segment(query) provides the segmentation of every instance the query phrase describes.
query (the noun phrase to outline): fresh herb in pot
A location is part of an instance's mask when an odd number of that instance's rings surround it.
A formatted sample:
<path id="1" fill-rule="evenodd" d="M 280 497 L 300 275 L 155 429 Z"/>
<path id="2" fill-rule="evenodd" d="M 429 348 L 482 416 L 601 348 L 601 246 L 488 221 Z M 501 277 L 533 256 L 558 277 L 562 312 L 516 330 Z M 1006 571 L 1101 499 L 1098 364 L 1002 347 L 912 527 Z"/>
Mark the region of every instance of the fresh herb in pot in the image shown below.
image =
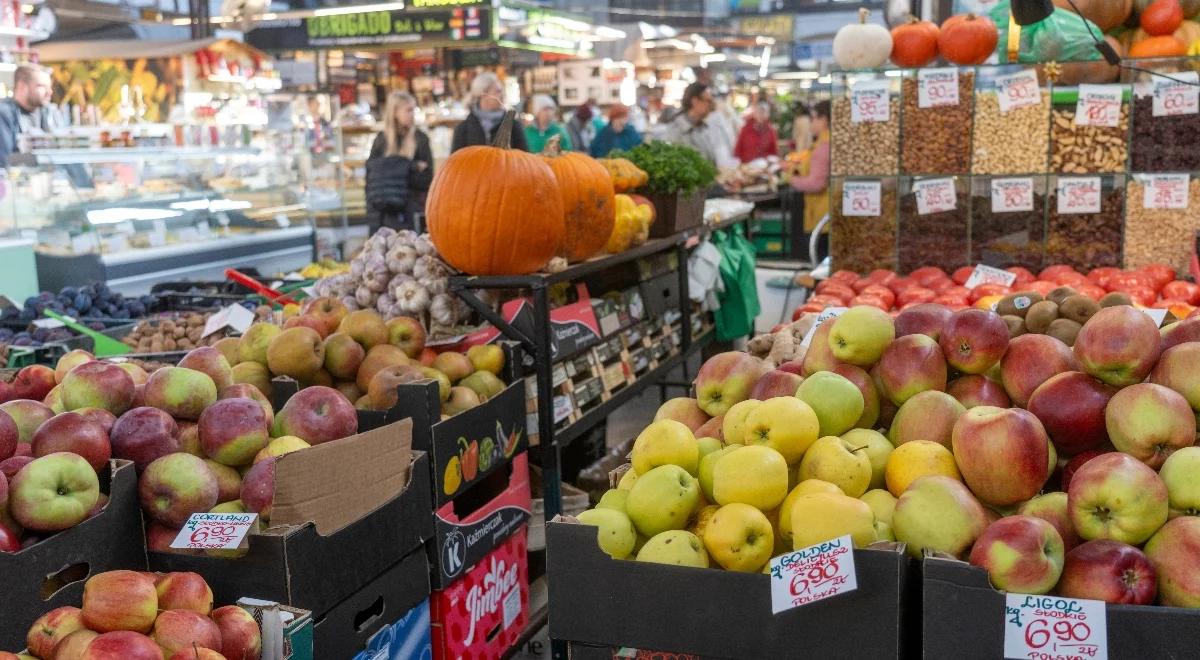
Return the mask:
<path id="1" fill-rule="evenodd" d="M 696 150 L 686 146 L 670 144 L 659 140 L 639 145 L 628 151 L 615 151 L 609 157 L 628 159 L 648 174 L 649 180 L 642 190 L 654 194 L 673 194 L 679 192 L 686 194 L 708 187 L 715 181 L 716 168 Z"/>

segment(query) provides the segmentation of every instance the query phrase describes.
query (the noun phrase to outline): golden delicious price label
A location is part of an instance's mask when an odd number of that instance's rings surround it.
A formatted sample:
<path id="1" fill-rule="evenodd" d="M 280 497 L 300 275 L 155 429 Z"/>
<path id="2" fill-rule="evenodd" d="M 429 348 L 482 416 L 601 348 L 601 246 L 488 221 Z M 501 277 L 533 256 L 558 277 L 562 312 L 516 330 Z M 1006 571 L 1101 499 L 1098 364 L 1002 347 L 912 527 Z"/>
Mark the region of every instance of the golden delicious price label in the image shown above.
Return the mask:
<path id="1" fill-rule="evenodd" d="M 171 548 L 184 549 L 238 549 L 257 517 L 256 513 L 193 513 L 170 545 Z"/>
<path id="2" fill-rule="evenodd" d="M 1004 644 L 1004 658 L 1034 659 L 1085 658 L 1089 660 L 1107 660 L 1106 606 L 1103 601 L 1008 593 L 1006 597 Z"/>
<path id="3" fill-rule="evenodd" d="M 857 586 L 851 535 L 847 535 L 773 558 L 770 562 L 772 609 L 774 614 L 838 595 L 856 590 Z"/>

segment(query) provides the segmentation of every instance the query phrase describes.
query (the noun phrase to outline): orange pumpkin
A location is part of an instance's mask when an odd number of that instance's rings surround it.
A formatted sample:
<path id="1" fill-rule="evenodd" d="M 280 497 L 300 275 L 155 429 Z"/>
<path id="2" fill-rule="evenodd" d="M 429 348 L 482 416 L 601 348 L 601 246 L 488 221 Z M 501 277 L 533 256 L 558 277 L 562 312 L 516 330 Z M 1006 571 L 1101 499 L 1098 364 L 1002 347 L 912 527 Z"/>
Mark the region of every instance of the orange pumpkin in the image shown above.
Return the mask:
<path id="1" fill-rule="evenodd" d="M 498 130 L 495 145 L 466 147 L 452 154 L 436 174 L 428 195 L 426 213 L 431 240 L 444 260 L 453 267 L 471 275 L 518 275 L 537 271 L 560 252 L 565 234 L 564 212 L 553 170 L 538 156 L 509 148 L 513 117 L 509 111 Z"/>
<path id="2" fill-rule="evenodd" d="M 890 59 L 897 65 L 903 67 L 922 67 L 936 59 L 938 54 L 938 38 L 939 30 L 936 24 L 928 21 L 922 21 L 910 15 L 906 23 L 898 25 L 891 30 L 893 45 Z"/>
<path id="3" fill-rule="evenodd" d="M 1135 59 L 1142 58 L 1176 57 L 1187 55 L 1187 46 L 1174 37 L 1169 36 L 1162 36 L 1150 37 L 1134 43 L 1129 51 L 1128 56 Z"/>
<path id="4" fill-rule="evenodd" d="M 553 171 L 564 210 L 566 233 L 560 254 L 570 262 L 582 261 L 596 254 L 603 248 L 613 232 L 615 217 L 614 186 L 608 170 L 596 160 L 579 152 L 562 152 L 557 135 L 547 143 L 541 156 Z"/>
<path id="5" fill-rule="evenodd" d="M 1082 16 L 1096 24 L 1102 31 L 1106 32 L 1125 23 L 1129 16 L 1133 5 L 1132 0 L 1073 0 Z M 1069 0 L 1052 0 L 1055 6 L 1070 12 L 1075 13 Z"/>
<path id="6" fill-rule="evenodd" d="M 998 41 L 998 31 L 994 22 L 988 17 L 969 13 L 952 16 L 944 21 L 939 32 L 938 41 L 939 51 L 948 62 L 961 65 L 981 65 L 995 51 Z"/>

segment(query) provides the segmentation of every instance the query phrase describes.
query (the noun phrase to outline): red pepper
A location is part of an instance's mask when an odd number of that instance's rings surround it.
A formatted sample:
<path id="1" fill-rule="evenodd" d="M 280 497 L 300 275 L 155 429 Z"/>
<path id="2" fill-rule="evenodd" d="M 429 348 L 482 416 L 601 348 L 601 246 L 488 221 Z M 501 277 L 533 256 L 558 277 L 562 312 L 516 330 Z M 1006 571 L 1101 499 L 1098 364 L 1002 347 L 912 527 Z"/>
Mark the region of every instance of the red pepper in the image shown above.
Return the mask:
<path id="1" fill-rule="evenodd" d="M 466 481 L 471 481 L 477 476 L 479 456 L 479 449 L 477 441 L 472 441 L 468 444 L 464 438 L 459 438 L 461 465 L 463 476 Z"/>

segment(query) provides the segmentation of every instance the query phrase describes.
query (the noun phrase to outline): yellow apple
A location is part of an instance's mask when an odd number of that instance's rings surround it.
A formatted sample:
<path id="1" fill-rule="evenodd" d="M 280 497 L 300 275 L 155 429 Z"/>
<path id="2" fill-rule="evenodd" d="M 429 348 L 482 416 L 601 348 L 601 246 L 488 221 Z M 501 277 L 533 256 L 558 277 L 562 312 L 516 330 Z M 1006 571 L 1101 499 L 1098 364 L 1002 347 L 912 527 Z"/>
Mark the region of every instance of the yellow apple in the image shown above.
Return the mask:
<path id="1" fill-rule="evenodd" d="M 285 435 L 273 439 L 262 449 L 255 456 L 252 463 L 257 463 L 268 458 L 281 456 L 288 453 L 310 447 L 309 443 L 298 437 Z"/>
<path id="2" fill-rule="evenodd" d="M 819 479 L 835 484 L 849 497 L 857 498 L 867 491 L 871 481 L 872 471 L 870 460 L 862 450 L 851 446 L 845 439 L 835 436 L 825 436 L 814 442 L 804 456 L 799 469 L 800 480 Z"/>
<path id="3" fill-rule="evenodd" d="M 889 523 L 880 520 L 876 520 L 874 526 L 875 526 L 876 538 L 877 541 L 895 541 L 894 533 Z"/>
<path id="4" fill-rule="evenodd" d="M 749 445 L 754 444 L 765 445 L 779 452 L 790 466 L 798 463 L 817 438 L 820 425 L 816 414 L 808 404 L 795 397 L 775 397 L 762 402 L 751 410 L 742 425 L 743 443 Z"/>
<path id="5" fill-rule="evenodd" d="M 721 449 L 723 445 L 719 439 L 710 437 L 701 437 L 696 439 L 699 452 L 699 459 L 702 460 L 707 455 Z"/>
<path id="6" fill-rule="evenodd" d="M 714 502 L 715 500 L 713 493 L 713 474 L 715 466 L 720 459 L 738 449 L 743 448 L 743 445 L 735 444 L 724 447 L 718 451 L 712 452 L 706 455 L 701 459 L 698 471 L 698 479 L 702 493 L 708 502 Z"/>
<path id="7" fill-rule="evenodd" d="M 630 467 L 621 477 L 618 482 L 617 487 L 618 490 L 627 491 L 631 490 L 638 477 L 637 471 Z"/>
<path id="8" fill-rule="evenodd" d="M 796 499 L 805 495 L 822 492 L 837 494 L 845 494 L 839 487 L 829 482 L 818 479 L 808 479 L 797 484 L 788 494 L 779 508 L 777 528 L 782 539 L 786 541 L 786 547 L 790 549 L 792 540 L 791 515 Z"/>
<path id="9" fill-rule="evenodd" d="M 875 516 L 877 521 L 885 522 L 890 526 L 897 499 L 891 493 L 884 489 L 872 489 L 858 498 L 870 506 Z"/>
<path id="10" fill-rule="evenodd" d="M 474 345 L 468 348 L 466 355 L 476 371 L 486 371 L 498 376 L 504 365 L 505 360 L 503 348 L 497 344 Z"/>
<path id="11" fill-rule="evenodd" d="M 633 551 L 637 536 L 635 528 L 626 514 L 618 510 L 603 508 L 598 508 L 584 511 L 577 516 L 580 522 L 598 527 L 598 543 L 602 551 L 615 559 L 623 559 L 629 557 Z"/>
<path id="12" fill-rule="evenodd" d="M 733 405 L 723 417 L 721 424 L 723 440 L 727 444 L 745 444 L 745 424 L 748 415 L 763 402 L 753 399 L 747 399 Z"/>
<path id="13" fill-rule="evenodd" d="M 841 436 L 848 445 L 866 454 L 871 463 L 872 473 L 869 489 L 885 488 L 885 471 L 887 460 L 894 448 L 890 441 L 883 434 L 871 429 L 853 429 Z"/>
<path id="14" fill-rule="evenodd" d="M 849 534 L 852 538 L 855 547 L 865 547 L 876 540 L 875 519 L 870 507 L 863 501 L 844 495 L 826 493 L 815 493 L 798 498 L 792 507 L 793 548 L 798 550 Z"/>
<path id="15" fill-rule="evenodd" d="M 745 503 L 764 511 L 772 509 L 780 505 L 787 493 L 788 475 L 787 465 L 782 455 L 773 449 L 760 445 L 752 445 L 741 448 L 722 457 L 713 468 L 713 492 L 715 503 L 723 505 L 735 502 Z"/>
<path id="16" fill-rule="evenodd" d="M 708 523 L 701 538 L 711 559 L 727 570 L 743 572 L 757 572 L 771 558 L 774 547 L 774 535 L 770 521 L 761 511 L 747 504 L 732 503 L 720 507 Z"/>
<path id="17" fill-rule="evenodd" d="M 704 539 L 704 533 L 710 523 L 713 516 L 721 507 L 714 504 L 710 504 L 702 507 L 695 512 L 690 520 L 686 530 L 694 534 L 699 538 Z"/>
<path id="18" fill-rule="evenodd" d="M 926 440 L 917 440 L 902 444 L 894 449 L 890 455 L 885 470 L 886 487 L 893 496 L 898 497 L 907 489 L 910 484 L 921 477 L 937 475 L 945 476 L 962 481 L 953 455 L 948 448 L 937 442 Z"/>
<path id="19" fill-rule="evenodd" d="M 663 419 L 651 423 L 636 437 L 631 454 L 631 463 L 640 476 L 647 473 L 652 469 L 664 465 L 677 465 L 692 475 L 698 474 L 699 452 L 698 444 L 692 432 L 686 425 L 673 420 Z"/>
<path id="20" fill-rule="evenodd" d="M 650 537 L 667 530 L 682 530 L 699 504 L 701 496 L 698 481 L 679 466 L 669 464 L 658 466 L 638 477 L 626 499 L 626 512 L 640 534 Z"/>
<path id="21" fill-rule="evenodd" d="M 604 508 L 617 510 L 622 512 L 626 512 L 626 503 L 628 496 L 628 491 L 616 489 L 610 489 L 602 495 L 595 508 Z"/>
<path id="22" fill-rule="evenodd" d="M 693 534 L 684 530 L 668 530 L 649 538 L 638 552 L 636 557 L 637 561 L 705 568 L 709 567 L 709 559 L 701 540 Z"/>

